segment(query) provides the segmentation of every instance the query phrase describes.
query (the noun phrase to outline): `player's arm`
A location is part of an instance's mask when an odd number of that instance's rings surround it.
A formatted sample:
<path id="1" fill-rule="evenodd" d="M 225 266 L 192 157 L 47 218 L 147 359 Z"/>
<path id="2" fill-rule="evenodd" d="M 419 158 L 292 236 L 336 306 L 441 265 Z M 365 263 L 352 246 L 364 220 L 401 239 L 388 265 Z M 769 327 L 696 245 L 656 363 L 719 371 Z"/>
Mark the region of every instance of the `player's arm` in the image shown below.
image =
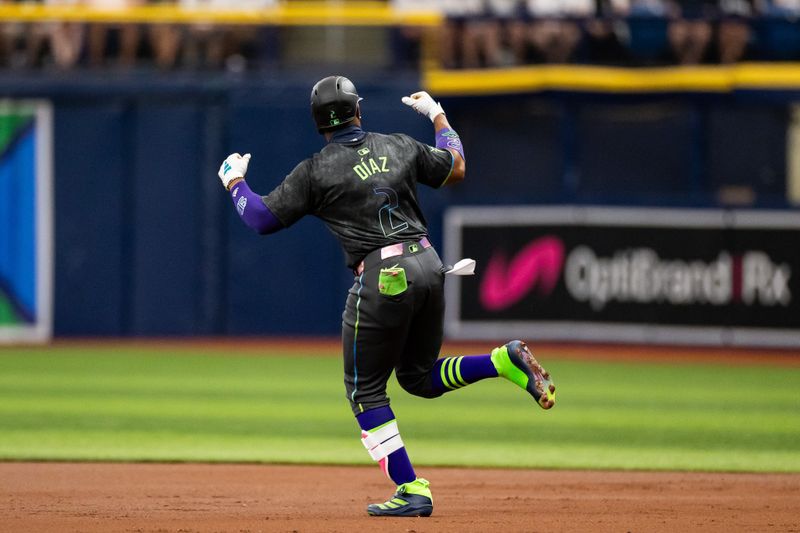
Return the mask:
<path id="1" fill-rule="evenodd" d="M 453 156 L 453 168 L 445 184 L 451 184 L 459 182 L 464 179 L 466 168 L 463 146 L 458 135 L 450 125 L 441 105 L 434 100 L 426 91 L 421 91 L 402 98 L 403 103 L 410 106 L 419 113 L 426 116 L 432 121 L 434 128 L 437 148 L 448 150 Z"/>
<path id="2" fill-rule="evenodd" d="M 280 221 L 264 203 L 261 196 L 252 191 L 244 179 L 250 159 L 250 154 L 242 155 L 235 153 L 227 157 L 221 165 L 218 174 L 223 184 L 230 195 L 239 216 L 246 225 L 262 235 L 273 233 L 285 227 Z"/>

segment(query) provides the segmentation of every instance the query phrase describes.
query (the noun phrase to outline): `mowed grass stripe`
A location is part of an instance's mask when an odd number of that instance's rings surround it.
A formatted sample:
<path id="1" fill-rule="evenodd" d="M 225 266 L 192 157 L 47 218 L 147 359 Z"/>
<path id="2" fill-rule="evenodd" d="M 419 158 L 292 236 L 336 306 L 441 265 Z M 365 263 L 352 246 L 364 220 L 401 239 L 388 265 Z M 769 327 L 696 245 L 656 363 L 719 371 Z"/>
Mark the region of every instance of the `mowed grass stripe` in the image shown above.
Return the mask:
<path id="1" fill-rule="evenodd" d="M 207 351 L 197 355 L 182 349 L 92 347 L 84 349 L 62 348 L 0 350 L 0 458 L 19 460 L 40 459 L 299 462 L 369 464 L 344 395 L 340 362 L 337 358 L 269 353 L 270 357 L 242 356 Z M 558 405 L 550 412 L 541 411 L 524 392 L 501 380 L 489 380 L 430 401 L 409 396 L 392 381 L 390 395 L 404 438 L 415 463 L 515 467 L 655 469 L 800 472 L 800 368 L 690 364 L 587 362 L 544 359 L 558 386 Z"/>

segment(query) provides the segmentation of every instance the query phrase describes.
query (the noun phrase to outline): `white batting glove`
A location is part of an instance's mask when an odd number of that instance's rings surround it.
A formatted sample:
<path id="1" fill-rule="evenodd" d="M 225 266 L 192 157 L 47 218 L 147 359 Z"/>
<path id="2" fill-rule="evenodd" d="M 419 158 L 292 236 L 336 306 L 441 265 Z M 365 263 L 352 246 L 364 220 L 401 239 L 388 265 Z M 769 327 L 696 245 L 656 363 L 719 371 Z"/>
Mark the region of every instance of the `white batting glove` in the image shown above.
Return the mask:
<path id="1" fill-rule="evenodd" d="M 237 153 L 233 153 L 226 158 L 221 165 L 218 174 L 225 188 L 228 189 L 231 182 L 238 178 L 244 178 L 245 174 L 246 174 L 251 154 L 248 153 L 243 156 Z"/>
<path id="2" fill-rule="evenodd" d="M 432 97 L 425 91 L 421 91 L 415 93 L 410 96 L 406 96 L 401 99 L 403 103 L 411 107 L 420 114 L 428 117 L 433 122 L 436 116 L 444 113 L 442 106 L 438 103 L 434 101 Z"/>

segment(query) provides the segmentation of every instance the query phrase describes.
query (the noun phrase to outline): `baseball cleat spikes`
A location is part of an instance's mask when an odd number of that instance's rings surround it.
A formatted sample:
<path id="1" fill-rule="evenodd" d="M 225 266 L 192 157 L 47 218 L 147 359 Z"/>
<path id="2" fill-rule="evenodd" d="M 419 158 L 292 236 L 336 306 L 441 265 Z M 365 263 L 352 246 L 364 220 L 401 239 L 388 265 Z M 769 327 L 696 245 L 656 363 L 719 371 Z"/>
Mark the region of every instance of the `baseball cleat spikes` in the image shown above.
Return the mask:
<path id="1" fill-rule="evenodd" d="M 367 508 L 367 513 L 372 516 L 415 517 L 427 517 L 431 515 L 433 510 L 432 497 L 429 487 L 429 482 L 422 478 L 418 478 L 414 481 L 399 486 L 395 494 L 386 502 L 379 504 L 370 504 Z"/>
<path id="2" fill-rule="evenodd" d="M 519 340 L 515 340 L 495 349 L 491 352 L 491 358 L 499 375 L 513 382 L 531 394 L 541 408 L 546 409 L 552 408 L 555 403 L 555 386 L 551 379 L 549 374 L 536 360 L 525 343 Z"/>

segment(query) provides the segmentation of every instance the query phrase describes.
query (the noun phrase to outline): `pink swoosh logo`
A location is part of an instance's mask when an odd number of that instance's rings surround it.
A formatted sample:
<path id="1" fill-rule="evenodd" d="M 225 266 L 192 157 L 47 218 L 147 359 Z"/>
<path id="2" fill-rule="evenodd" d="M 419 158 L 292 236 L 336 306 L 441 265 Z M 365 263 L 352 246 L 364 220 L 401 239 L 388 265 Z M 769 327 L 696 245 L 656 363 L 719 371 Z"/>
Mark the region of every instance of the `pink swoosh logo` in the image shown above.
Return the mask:
<path id="1" fill-rule="evenodd" d="M 497 250 L 490 260 L 480 287 L 480 301 L 486 310 L 495 311 L 506 309 L 521 300 L 538 283 L 539 292 L 544 295 L 550 295 L 558 281 L 564 258 L 564 246 L 560 239 L 552 236 L 546 236 L 533 241 L 524 248 L 508 263 L 505 254 Z"/>

